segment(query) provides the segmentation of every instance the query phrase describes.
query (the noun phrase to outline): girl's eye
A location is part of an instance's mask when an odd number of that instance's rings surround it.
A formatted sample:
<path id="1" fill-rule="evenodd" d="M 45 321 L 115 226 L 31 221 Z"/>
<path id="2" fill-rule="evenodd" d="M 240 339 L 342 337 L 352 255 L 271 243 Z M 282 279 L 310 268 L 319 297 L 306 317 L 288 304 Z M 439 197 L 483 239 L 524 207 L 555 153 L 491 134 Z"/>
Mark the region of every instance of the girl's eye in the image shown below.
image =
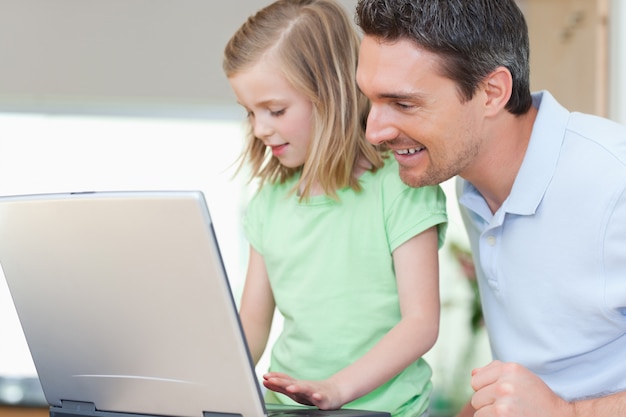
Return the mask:
<path id="1" fill-rule="evenodd" d="M 244 107 L 245 113 L 246 114 L 246 118 L 248 118 L 249 119 L 254 117 L 254 112 Z"/>
<path id="2" fill-rule="evenodd" d="M 285 113 L 285 109 L 279 109 L 281 110 L 274 111 L 270 111 L 270 115 L 274 117 L 280 116 L 284 114 Z"/>

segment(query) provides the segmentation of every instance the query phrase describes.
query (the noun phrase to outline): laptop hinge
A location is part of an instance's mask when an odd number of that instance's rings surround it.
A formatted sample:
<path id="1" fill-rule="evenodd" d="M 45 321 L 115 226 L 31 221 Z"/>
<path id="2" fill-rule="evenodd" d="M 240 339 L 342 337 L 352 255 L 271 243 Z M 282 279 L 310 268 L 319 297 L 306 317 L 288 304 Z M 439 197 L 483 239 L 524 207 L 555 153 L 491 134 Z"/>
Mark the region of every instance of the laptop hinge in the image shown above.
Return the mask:
<path id="1" fill-rule="evenodd" d="M 54 406 L 50 406 L 50 417 L 164 417 L 161 415 L 154 415 L 129 413 L 109 412 L 96 410 L 95 404 L 90 402 L 83 402 L 62 400 L 62 407 Z M 208 412 L 204 411 L 202 417 L 242 417 L 242 415 L 237 413 L 230 413 Z"/>
<path id="2" fill-rule="evenodd" d="M 71 401 L 61 400 L 62 405 L 61 407 L 55 406 L 50 406 L 50 416 L 54 417 L 87 416 L 95 416 L 96 409 L 94 403 L 86 402 Z"/>
<path id="3" fill-rule="evenodd" d="M 240 414 L 236 413 L 229 413 L 209 412 L 205 412 L 207 411 L 203 412 L 203 417 L 244 417 Z"/>
<path id="4" fill-rule="evenodd" d="M 109 412 L 96 410 L 95 404 L 90 402 L 83 402 L 62 400 L 62 407 L 54 406 L 50 406 L 50 417 L 164 417 L 160 415 L 142 414 L 129 413 Z"/>

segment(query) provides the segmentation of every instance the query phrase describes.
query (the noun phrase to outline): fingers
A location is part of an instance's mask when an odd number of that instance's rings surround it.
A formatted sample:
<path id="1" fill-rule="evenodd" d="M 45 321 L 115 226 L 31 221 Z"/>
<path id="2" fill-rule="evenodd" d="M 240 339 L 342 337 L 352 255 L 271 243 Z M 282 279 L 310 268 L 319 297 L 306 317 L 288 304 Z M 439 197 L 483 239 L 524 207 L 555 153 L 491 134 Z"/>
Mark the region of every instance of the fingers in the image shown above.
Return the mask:
<path id="1" fill-rule="evenodd" d="M 316 406 L 322 409 L 332 407 L 326 398 L 319 390 L 321 387 L 320 383 L 316 383 L 311 381 L 299 381 L 285 374 L 273 372 L 264 375 L 263 385 L 270 390 L 283 394 L 302 404 Z"/>
<path id="2" fill-rule="evenodd" d="M 273 378 L 288 379 L 294 380 L 290 376 L 284 373 L 276 372 L 269 372 L 265 374 L 264 373 L 263 377 L 265 380 Z"/>
<path id="3" fill-rule="evenodd" d="M 264 374 L 264 379 L 263 383 L 266 388 L 289 395 L 293 394 L 303 396 L 314 396 L 315 394 L 312 387 L 304 381 L 299 381 L 285 374 L 275 372 Z"/>
<path id="4" fill-rule="evenodd" d="M 502 369 L 503 363 L 499 361 L 493 361 L 487 365 L 483 367 L 474 369 L 472 372 L 471 385 L 474 391 L 478 391 L 483 388 L 496 382 L 502 373 Z"/>
<path id="5" fill-rule="evenodd" d="M 509 398 L 514 394 L 515 387 L 506 377 L 507 367 L 515 366 L 515 364 L 506 364 L 499 361 L 493 361 L 487 365 L 473 370 L 472 373 L 471 385 L 475 392 L 471 399 L 471 405 L 476 410 L 481 410 L 486 407 L 494 405 L 498 399 L 501 403 L 504 398 Z"/>
<path id="6" fill-rule="evenodd" d="M 514 384 L 507 382 L 498 382 L 500 383 L 489 384 L 474 393 L 470 402 L 472 406 L 475 410 L 480 410 L 486 408 L 484 407 L 492 406 L 498 403 L 499 407 L 503 407 L 512 400 L 516 398 L 515 393 L 515 388 Z"/>
<path id="7" fill-rule="evenodd" d="M 472 374 L 472 386 L 476 392 L 472 395 L 471 404 L 476 411 L 475 416 L 500 416 L 519 415 L 539 417 L 560 415 L 555 410 L 556 406 L 563 408 L 568 404 L 559 397 L 537 376 L 521 365 L 514 363 L 504 363 L 495 361 L 484 367 L 475 369 Z"/>
<path id="8" fill-rule="evenodd" d="M 272 373 L 264 375 L 263 385 L 267 388 L 285 394 L 289 394 L 288 388 L 297 382 L 292 378 L 287 375 L 278 373 Z"/>
<path id="9" fill-rule="evenodd" d="M 287 389 L 297 383 L 295 379 L 286 374 L 275 372 L 271 372 L 263 376 L 264 379 L 263 384 L 268 388 L 276 391 L 280 390 L 280 392 L 286 393 Z"/>

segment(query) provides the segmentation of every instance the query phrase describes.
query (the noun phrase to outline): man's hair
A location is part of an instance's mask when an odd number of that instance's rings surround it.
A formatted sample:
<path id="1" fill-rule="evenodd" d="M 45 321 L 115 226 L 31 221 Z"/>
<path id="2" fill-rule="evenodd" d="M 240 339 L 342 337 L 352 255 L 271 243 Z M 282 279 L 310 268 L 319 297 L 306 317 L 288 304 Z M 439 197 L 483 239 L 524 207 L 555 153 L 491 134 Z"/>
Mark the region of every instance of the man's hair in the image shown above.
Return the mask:
<path id="1" fill-rule="evenodd" d="M 513 83 L 512 94 L 506 106 L 507 111 L 518 115 L 527 112 L 532 103 L 529 82 L 529 49 L 528 30 L 525 18 L 514 0 L 358 0 L 356 21 L 366 36 L 376 37 L 382 42 L 393 42 L 399 40 L 410 40 L 420 47 L 439 56 L 442 74 L 457 83 L 462 99 L 470 100 L 481 82 L 498 67 L 505 67 L 511 72 Z"/>
<path id="2" fill-rule="evenodd" d="M 307 158 L 303 167 L 289 168 L 280 164 L 279 160 L 271 155 L 261 141 L 255 138 L 251 126 L 249 128 L 247 148 L 242 156 L 242 163 L 246 157 L 251 166 L 251 178 L 259 178 L 261 185 L 265 182 L 285 181 L 302 169 L 301 180 L 304 191 L 301 196 L 308 197 L 313 180 L 318 182 L 327 194 L 336 197 L 336 190 L 349 186 L 360 191 L 359 180 L 352 175 L 355 165 L 362 156 L 369 161 L 374 171 L 382 165 L 381 155 L 365 138 L 365 125 L 369 108 L 369 101 L 359 90 L 355 81 L 360 39 L 355 26 L 342 6 L 332 0 L 278 0 L 251 16 L 232 37 L 224 49 L 223 68 L 227 77 L 235 76 L 238 72 L 250 69 L 262 58 L 269 56 L 295 89 L 309 98 L 313 106 L 311 139 Z"/>

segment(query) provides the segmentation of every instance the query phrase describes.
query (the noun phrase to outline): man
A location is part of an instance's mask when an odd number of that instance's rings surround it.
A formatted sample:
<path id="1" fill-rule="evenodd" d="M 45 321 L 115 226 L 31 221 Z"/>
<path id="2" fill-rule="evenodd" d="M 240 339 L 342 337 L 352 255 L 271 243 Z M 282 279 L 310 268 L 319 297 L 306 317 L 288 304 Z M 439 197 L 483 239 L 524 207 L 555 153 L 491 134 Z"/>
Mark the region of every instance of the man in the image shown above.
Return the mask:
<path id="1" fill-rule="evenodd" d="M 459 201 L 476 263 L 485 319 L 495 361 L 473 372 L 471 383 L 475 392 L 461 416 L 577 416 L 626 416 L 626 128 L 602 118 L 567 111 L 546 91 L 531 95 L 529 88 L 529 52 L 527 26 L 523 16 L 513 0 L 359 0 L 356 21 L 364 32 L 357 74 L 358 85 L 373 103 L 366 130 L 369 142 L 389 146 L 399 163 L 401 179 L 415 187 L 440 183 L 458 174 Z"/>

